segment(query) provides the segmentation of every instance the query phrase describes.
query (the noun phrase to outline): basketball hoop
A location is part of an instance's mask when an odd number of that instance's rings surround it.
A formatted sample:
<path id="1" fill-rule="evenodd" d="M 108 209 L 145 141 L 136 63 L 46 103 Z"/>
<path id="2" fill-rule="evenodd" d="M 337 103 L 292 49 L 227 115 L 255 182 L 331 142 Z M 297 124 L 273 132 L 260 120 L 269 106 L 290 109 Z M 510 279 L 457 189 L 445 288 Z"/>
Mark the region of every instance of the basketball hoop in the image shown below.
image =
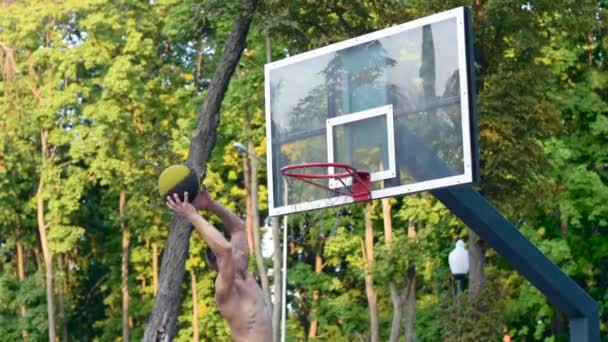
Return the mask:
<path id="1" fill-rule="evenodd" d="M 354 201 L 357 202 L 368 200 L 371 198 L 371 177 L 369 172 L 365 171 L 359 171 L 354 167 L 345 163 L 325 162 L 319 162 L 315 163 L 308 163 L 289 165 L 281 168 L 280 172 L 286 177 L 290 177 L 340 195 L 353 197 Z M 324 179 L 335 180 L 343 185 L 344 189 L 332 188 L 326 185 L 316 182 L 314 182 L 319 179 Z M 302 170 L 311 170 L 317 168 L 325 168 L 342 169 L 342 172 L 328 173 L 316 173 L 312 172 L 308 173 L 302 172 Z M 351 182 L 350 190 L 345 180 L 351 178 Z"/>

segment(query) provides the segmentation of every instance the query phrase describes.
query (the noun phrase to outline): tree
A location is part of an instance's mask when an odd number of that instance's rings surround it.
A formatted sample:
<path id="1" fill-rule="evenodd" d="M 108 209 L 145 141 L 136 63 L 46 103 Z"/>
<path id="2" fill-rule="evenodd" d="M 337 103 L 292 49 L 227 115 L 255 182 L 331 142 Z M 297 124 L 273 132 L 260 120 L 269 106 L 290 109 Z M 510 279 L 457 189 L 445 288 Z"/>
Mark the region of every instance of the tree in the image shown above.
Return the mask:
<path id="1" fill-rule="evenodd" d="M 63 186 L 62 171 L 69 175 L 73 172 L 78 173 L 78 168 L 71 167 L 70 163 L 65 161 L 64 149 L 67 142 L 65 128 L 77 100 L 75 94 L 79 89 L 78 85 L 72 83 L 63 66 L 69 54 L 62 50 L 66 43 L 57 37 L 68 30 L 71 26 L 65 22 L 67 9 L 62 5 L 47 6 L 34 18 L 24 16 L 23 5 L 12 5 L 7 12 L 3 12 L 2 19 L 3 26 L 12 27 L 26 21 L 33 22 L 23 33 L 22 39 L 17 39 L 8 32 L 0 40 L 15 42 L 15 53 L 11 62 L 17 61 L 14 69 L 24 70 L 14 81 L 23 85 L 17 87 L 11 97 L 15 107 L 21 107 L 22 112 L 27 114 L 27 124 L 20 129 L 21 135 L 34 140 L 38 150 L 38 184 L 35 196 L 38 232 L 44 261 L 47 298 L 48 330 L 49 340 L 55 341 L 56 331 L 54 288 L 53 252 L 62 252 L 63 247 L 56 238 L 63 238 L 62 244 L 69 245 L 82 234 L 82 229 L 69 224 L 69 215 L 74 209 L 73 202 L 78 195 L 78 186 L 66 190 Z M 59 194 L 53 195 L 49 188 L 55 184 L 57 192 L 75 190 L 74 197 L 63 197 Z M 5 72 L 4 79 L 12 78 L 9 74 Z M 65 312 L 60 310 L 60 317 L 64 317 Z"/>
<path id="2" fill-rule="evenodd" d="M 370 337 L 371 341 L 379 341 L 379 326 L 377 308 L 377 292 L 374 285 L 374 280 L 372 272 L 375 257 L 374 248 L 374 239 L 372 218 L 371 217 L 373 208 L 371 203 L 367 203 L 364 211 L 365 227 L 365 241 L 361 247 L 365 264 L 365 288 L 368 302 L 370 319 Z"/>
<path id="3" fill-rule="evenodd" d="M 242 0 L 238 9 L 231 32 L 225 44 L 224 54 L 209 86 L 205 101 L 199 110 L 199 116 L 192 137 L 188 159 L 188 163 L 196 172 L 200 179 L 204 178 L 206 165 L 215 142 L 216 131 L 220 116 L 219 112 L 222 100 L 241 53 L 245 46 L 245 41 L 256 5 L 256 0 Z M 171 339 L 176 333 L 176 326 L 179 297 L 184 271 L 184 264 L 187 256 L 189 236 L 193 230 L 183 219 L 173 218 L 162 262 L 159 286 L 159 290 L 155 299 L 154 307 L 143 340 L 152 341 L 166 338 Z"/>

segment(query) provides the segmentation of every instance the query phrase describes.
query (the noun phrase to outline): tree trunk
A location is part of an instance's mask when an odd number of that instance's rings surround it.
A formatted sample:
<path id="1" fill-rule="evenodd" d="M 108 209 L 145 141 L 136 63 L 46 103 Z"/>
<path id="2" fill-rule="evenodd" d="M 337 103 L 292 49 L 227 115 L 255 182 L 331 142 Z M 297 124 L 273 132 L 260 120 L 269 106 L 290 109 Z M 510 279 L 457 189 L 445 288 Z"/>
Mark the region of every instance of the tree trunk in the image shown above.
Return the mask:
<path id="1" fill-rule="evenodd" d="M 162 259 L 158 290 L 155 299 L 154 305 L 144 337 L 142 341 L 171 341 L 177 333 L 177 317 L 179 314 L 180 294 L 183 282 L 185 261 L 188 254 L 190 236 L 192 232 L 192 226 L 184 219 L 175 215 L 172 219 L 170 229 Z"/>
<path id="2" fill-rule="evenodd" d="M 119 207 L 120 223 L 122 234 L 121 272 L 121 282 L 122 304 L 122 342 L 129 342 L 129 300 L 128 277 L 129 251 L 130 233 L 130 228 L 125 218 L 126 198 L 126 190 L 121 189 L 119 197 Z"/>
<path id="3" fill-rule="evenodd" d="M 392 225 L 391 206 L 389 198 L 384 198 L 381 200 L 383 211 L 384 234 L 385 236 L 385 244 L 390 247 L 392 240 Z"/>
<path id="4" fill-rule="evenodd" d="M 65 311 L 65 277 L 66 275 L 64 267 L 63 259 L 63 255 L 58 255 L 57 260 L 57 264 L 60 276 L 57 282 L 58 308 L 58 322 L 61 328 L 61 341 L 66 342 L 68 341 L 68 334 L 66 318 Z"/>
<path id="5" fill-rule="evenodd" d="M 365 285 L 370 317 L 370 341 L 375 342 L 379 341 L 379 326 L 377 308 L 377 292 L 374 286 L 374 282 L 372 273 L 372 269 L 374 261 L 374 252 L 373 229 L 371 217 L 373 208 L 371 202 L 367 202 L 364 213 L 365 227 L 365 242 L 363 248 L 363 253 L 365 264 Z"/>
<path id="6" fill-rule="evenodd" d="M 569 223 L 567 217 L 562 217 L 560 220 L 560 230 L 562 239 L 566 239 L 568 234 Z"/>
<path id="7" fill-rule="evenodd" d="M 156 296 L 158 289 L 158 246 L 156 242 L 152 242 L 152 262 L 153 282 L 153 287 L 154 295 Z"/>
<path id="8" fill-rule="evenodd" d="M 416 273 L 415 268 L 416 267 L 412 266 L 408 268 L 407 275 L 406 287 L 405 298 L 406 314 L 405 331 L 405 342 L 413 342 L 415 334 L 414 331 L 415 315 L 416 293 Z"/>
<path id="9" fill-rule="evenodd" d="M 253 196 L 254 190 L 257 195 L 257 189 L 252 186 L 252 177 L 256 177 L 257 182 L 257 170 L 255 174 L 252 171 L 252 167 L 251 154 L 255 155 L 255 153 L 249 146 L 249 142 L 251 134 L 251 116 L 247 111 L 243 118 L 243 127 L 245 139 L 246 151 L 239 151 L 239 153 L 244 153 L 243 160 L 243 166 L 244 182 L 246 194 L 245 201 L 246 214 L 245 219 L 245 225 L 247 232 L 247 237 L 249 252 L 249 254 L 255 258 L 256 249 L 255 248 L 253 226 L 254 217 L 253 210 Z M 241 101 L 245 101 L 246 95 L 244 91 L 240 96 Z M 239 72 L 237 66 L 236 74 L 235 76 L 238 81 L 239 77 Z"/>
<path id="10" fill-rule="evenodd" d="M 247 232 L 247 237 L 249 252 L 251 256 L 255 251 L 253 234 L 252 205 L 251 201 L 252 197 L 251 180 L 251 171 L 249 159 L 249 156 L 245 155 L 243 159 L 243 169 L 245 186 L 246 194 L 245 202 L 246 208 L 245 225 Z"/>
<path id="11" fill-rule="evenodd" d="M 308 338 L 316 338 L 318 330 L 318 321 L 317 317 L 318 315 L 318 311 L 317 307 L 319 298 L 320 298 L 320 294 L 319 290 L 313 290 L 313 299 L 311 307 L 312 307 L 312 317 L 313 319 L 310 326 L 309 331 Z M 323 248 L 321 244 L 317 249 L 315 256 L 315 273 L 321 273 L 323 268 L 322 257 L 322 252 Z"/>
<path id="12" fill-rule="evenodd" d="M 56 328 L 54 300 L 53 287 L 53 279 L 52 260 L 45 260 L 46 289 L 47 305 L 48 332 L 50 342 L 55 342 L 56 338 Z"/>
<path id="13" fill-rule="evenodd" d="M 282 258 L 280 236 L 279 221 L 279 217 L 272 217 L 272 230 L 274 250 L 273 257 L 273 277 L 274 299 L 272 322 L 273 336 L 273 341 L 279 342 L 281 335 L 281 330 L 280 323 L 281 325 L 282 302 L 283 297 L 282 294 L 282 278 L 283 274 L 282 263 Z"/>
<path id="14" fill-rule="evenodd" d="M 400 296 L 395 283 L 392 279 L 389 283 L 389 287 L 393 310 L 390 334 L 390 342 L 398 342 L 403 314 L 403 299 L 401 295 Z M 390 199 L 384 197 L 381 201 L 383 210 L 384 231 L 385 243 L 390 250 L 392 241 L 392 221 Z"/>
<path id="15" fill-rule="evenodd" d="M 190 271 L 191 281 L 192 303 L 193 307 L 192 318 L 193 338 L 193 342 L 199 342 L 199 316 L 198 305 L 197 284 L 196 275 L 193 268 Z M 192 258 L 192 256 L 189 257 Z"/>
<path id="16" fill-rule="evenodd" d="M 39 235 L 44 261 L 45 269 L 45 273 L 47 308 L 48 334 L 49 340 L 51 342 L 55 342 L 56 336 L 56 328 L 54 298 L 52 256 L 51 252 L 49 248 L 46 233 L 46 227 L 44 219 L 44 170 L 49 154 L 47 142 L 48 142 L 48 132 L 42 130 L 41 135 L 42 155 L 43 163 L 36 197 L 37 203 L 37 219 Z"/>
<path id="17" fill-rule="evenodd" d="M 188 159 L 188 163 L 196 172 L 199 177 L 204 176 L 207 162 L 214 146 L 217 134 L 216 130 L 218 126 L 220 117 L 220 107 L 231 78 L 245 45 L 246 39 L 254 12 L 257 5 L 257 0 L 240 0 L 240 10 L 233 23 L 231 31 L 226 41 L 224 52 L 220 61 L 217 69 L 209 85 L 206 98 L 203 104 L 198 111 L 197 125 L 193 132 Z"/>
<path id="18" fill-rule="evenodd" d="M 140 274 L 138 275 L 136 279 L 141 280 L 141 289 L 140 293 L 143 295 L 142 299 L 144 299 L 145 295 L 144 295 L 148 284 L 147 281 L 147 275 L 145 270 L 142 270 Z M 145 241 L 145 248 L 146 250 L 150 250 L 151 244 L 150 238 L 146 238 Z M 153 254 L 151 258 L 154 258 Z"/>
<path id="19" fill-rule="evenodd" d="M 282 255 L 281 250 L 280 222 L 278 217 L 273 217 L 271 222 L 272 226 L 273 246 L 273 275 L 274 299 L 272 325 L 273 329 L 273 341 L 280 342 L 281 334 L 281 324 L 283 299 L 282 286 L 283 276 Z M 268 31 L 265 34 L 265 45 L 266 63 L 272 63 L 272 58 L 271 49 L 272 45 Z M 286 225 L 283 229 L 287 229 Z"/>
<path id="20" fill-rule="evenodd" d="M 25 279 L 24 263 L 23 252 L 23 248 L 22 244 L 19 239 L 22 237 L 18 233 L 18 239 L 16 243 L 17 255 L 17 260 L 18 276 L 20 283 L 23 283 Z M 20 308 L 22 318 L 25 319 L 27 312 L 25 304 L 22 304 Z M 28 332 L 24 329 L 22 332 L 23 341 L 27 342 L 28 338 Z"/>
<path id="21" fill-rule="evenodd" d="M 256 156 L 255 158 L 254 145 L 250 136 L 248 139 L 248 150 L 254 157 L 250 158 L 251 162 L 251 191 L 252 226 L 256 261 L 267 308 L 272 311 L 272 307 L 269 282 L 261 248 L 260 225 L 258 202 L 258 177 L 257 173 L 258 167 L 258 161 Z"/>
<path id="22" fill-rule="evenodd" d="M 33 249 L 34 254 L 36 262 L 36 270 L 41 272 L 45 269 L 44 262 L 44 258 L 41 254 L 41 246 L 39 234 L 37 235 L 36 236 L 36 245 Z"/>
<path id="23" fill-rule="evenodd" d="M 393 309 L 391 326 L 389 342 L 399 342 L 401 323 L 403 316 L 403 303 L 402 296 L 400 296 L 394 281 L 390 281 L 389 284 L 390 295 Z"/>
<path id="24" fill-rule="evenodd" d="M 205 101 L 198 111 L 197 125 L 193 133 L 189 152 L 188 165 L 195 170 L 199 178 L 203 179 L 207 163 L 215 143 L 220 114 L 220 107 L 232 75 L 244 48 L 246 39 L 254 12 L 257 4 L 257 0 L 240 0 L 241 7 L 235 19 L 230 33 L 227 39 L 219 65 L 210 83 Z M 175 217 L 172 220 L 162 261 L 159 288 L 144 336 L 143 341 L 168 341 L 173 339 L 177 332 L 177 320 L 179 308 L 181 288 L 185 270 L 185 262 L 188 255 L 189 243 L 192 227 L 186 220 Z"/>
<path id="25" fill-rule="evenodd" d="M 272 45 L 268 30 L 265 33 L 265 52 L 266 62 L 267 64 L 272 62 Z"/>
<path id="26" fill-rule="evenodd" d="M 405 304 L 407 312 L 406 312 L 405 335 L 405 342 L 413 342 L 415 334 L 414 331 L 415 315 L 416 293 L 416 269 L 413 265 L 408 268 L 406 276 L 406 287 L 402 295 L 402 299 Z M 408 227 L 408 239 L 414 239 L 416 236 L 416 228 L 413 220 L 409 220 Z"/>
<path id="27" fill-rule="evenodd" d="M 468 251 L 469 255 L 469 301 L 474 300 L 478 294 L 485 286 L 486 277 L 485 274 L 485 253 L 480 238 L 471 230 L 469 230 L 469 247 Z"/>

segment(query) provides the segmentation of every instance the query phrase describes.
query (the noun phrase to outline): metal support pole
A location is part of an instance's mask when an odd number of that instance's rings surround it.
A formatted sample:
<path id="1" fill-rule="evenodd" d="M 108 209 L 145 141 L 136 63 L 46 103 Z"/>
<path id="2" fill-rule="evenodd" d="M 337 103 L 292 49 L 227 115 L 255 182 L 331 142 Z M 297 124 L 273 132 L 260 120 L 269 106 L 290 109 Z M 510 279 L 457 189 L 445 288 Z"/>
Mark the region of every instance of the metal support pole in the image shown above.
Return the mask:
<path id="1" fill-rule="evenodd" d="M 282 293 L 283 297 L 282 304 L 282 308 L 281 327 L 282 325 L 281 334 L 281 342 L 285 342 L 286 336 L 286 320 L 287 314 L 286 310 L 287 304 L 287 286 L 286 288 L 287 280 L 287 261 L 288 229 L 288 214 L 283 217 L 284 222 L 283 225 L 283 260 L 282 267 L 283 271 L 282 275 L 283 287 Z"/>
<path id="2" fill-rule="evenodd" d="M 462 280 L 457 278 L 456 279 L 456 296 L 458 315 L 461 316 L 462 316 L 462 310 L 461 303 L 460 299 L 462 291 Z"/>

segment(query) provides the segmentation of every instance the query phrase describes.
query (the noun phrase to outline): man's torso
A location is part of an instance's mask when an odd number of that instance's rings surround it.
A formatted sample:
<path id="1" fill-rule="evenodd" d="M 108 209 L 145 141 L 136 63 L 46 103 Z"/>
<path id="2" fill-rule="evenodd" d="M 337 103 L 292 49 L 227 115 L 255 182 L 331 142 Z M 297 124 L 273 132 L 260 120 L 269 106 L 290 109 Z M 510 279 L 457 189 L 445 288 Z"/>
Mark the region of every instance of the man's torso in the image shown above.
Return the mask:
<path id="1" fill-rule="evenodd" d="M 266 342 L 272 341 L 272 333 L 270 311 L 265 304 L 263 292 L 256 282 L 254 277 L 247 271 L 245 276 L 236 274 L 234 284 L 229 297 L 222 301 L 218 301 L 216 295 L 216 301 L 219 310 L 222 315 L 227 321 L 232 331 L 233 340 L 237 342 L 242 341 L 249 341 L 253 342 L 257 341 Z"/>

